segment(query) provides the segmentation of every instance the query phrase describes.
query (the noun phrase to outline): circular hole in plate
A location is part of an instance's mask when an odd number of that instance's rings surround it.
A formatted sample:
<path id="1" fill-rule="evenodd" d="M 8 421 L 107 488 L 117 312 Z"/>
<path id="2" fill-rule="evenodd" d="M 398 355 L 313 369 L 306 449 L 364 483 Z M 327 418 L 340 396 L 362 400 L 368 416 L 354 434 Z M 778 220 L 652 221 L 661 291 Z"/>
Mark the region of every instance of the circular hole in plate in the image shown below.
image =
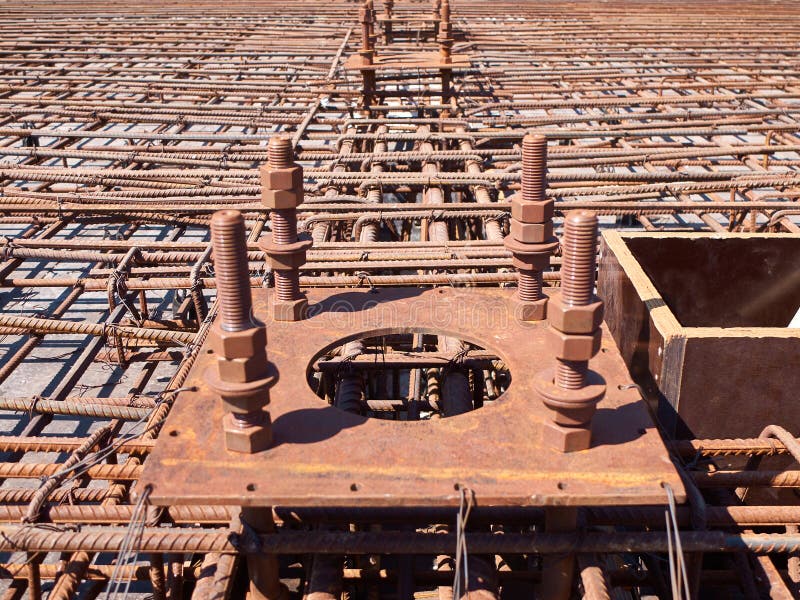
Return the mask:
<path id="1" fill-rule="evenodd" d="M 315 394 L 336 408 L 350 413 L 377 419 L 397 421 L 422 421 L 455 416 L 479 409 L 500 400 L 511 384 L 511 376 L 505 361 L 496 351 L 489 349 L 478 341 L 460 339 L 448 333 L 409 328 L 366 332 L 337 341 L 316 354 L 307 368 L 307 382 Z"/>

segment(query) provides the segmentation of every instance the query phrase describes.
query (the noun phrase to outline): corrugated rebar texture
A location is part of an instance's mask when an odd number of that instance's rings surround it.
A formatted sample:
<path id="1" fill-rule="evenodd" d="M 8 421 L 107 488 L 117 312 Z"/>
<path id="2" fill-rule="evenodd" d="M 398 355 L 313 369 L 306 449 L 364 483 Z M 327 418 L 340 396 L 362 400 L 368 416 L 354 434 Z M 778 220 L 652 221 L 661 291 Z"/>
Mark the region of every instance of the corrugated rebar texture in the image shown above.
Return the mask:
<path id="1" fill-rule="evenodd" d="M 502 240 L 521 173 L 520 140 L 530 130 L 548 137 L 547 197 L 555 199 L 557 235 L 567 210 L 590 209 L 600 214 L 600 228 L 798 232 L 800 184 L 800 17 L 793 3 L 630 1 L 592 3 L 452 1 L 453 71 L 403 66 L 420 52 L 438 55 L 431 1 L 395 2 L 391 19 L 376 23 L 376 55 L 395 55 L 395 67 L 381 69 L 367 99 L 363 97 L 361 73 L 345 66 L 362 45 L 358 3 L 341 0 L 194 2 L 10 1 L 0 7 L 0 322 L 0 407 L 4 417 L 0 521 L 17 522 L 36 501 L 35 519 L 59 530 L 75 523 L 107 525 L 106 538 L 121 541 L 134 508 L 129 494 L 214 317 L 215 277 L 208 249 L 210 213 L 225 207 L 245 213 L 252 287 L 275 284 L 256 242 L 273 224 L 260 199 L 258 167 L 267 159 L 267 139 L 288 133 L 304 172 L 305 201 L 298 213 L 298 225 L 316 240 L 300 273 L 300 286 L 441 285 L 514 285 L 517 278 Z M 175 537 L 206 556 L 200 573 L 167 545 L 150 544 L 149 568 L 131 569 L 144 593 L 177 598 L 183 581 L 200 577 L 199 597 L 223 597 L 237 563 L 226 556 L 229 509 L 176 507 L 148 515 L 148 525 L 169 524 L 152 536 Z M 766 440 L 697 440 L 676 445 L 675 452 L 702 472 L 710 455 L 733 474 L 694 476 L 704 487 L 709 527 L 749 528 L 797 522 L 793 507 L 727 507 L 735 485 L 795 485 L 795 472 L 744 476 L 734 455 L 786 454 L 783 443 Z M 88 552 L 103 550 L 63 531 L 69 560 L 70 584 L 58 588 L 66 595 L 82 581 L 103 584 L 112 571 L 104 565 L 80 567 Z M 61 575 L 61 566 L 17 554 L 3 566 L 18 593 Z M 663 527 L 663 514 L 632 509 L 594 513 L 587 522 L 628 527 Z M 409 575 L 400 569 L 347 569 L 348 581 L 403 582 Z M 524 566 L 499 566 L 501 581 L 539 577 Z M 558 286 L 561 260 L 557 255 L 542 279 Z M 109 430 L 87 454 L 82 446 L 102 426 Z M 658 577 L 650 570 L 626 578 L 634 586 Z M 695 523 L 696 509 L 680 508 L 681 527 Z M 482 522 L 520 524 L 519 515 L 503 514 Z M 604 581 L 600 561 L 592 565 L 592 581 Z M 419 525 L 441 522 L 438 514 L 419 517 Z M 376 527 L 390 515 L 362 516 Z M 542 515 L 525 515 L 522 523 L 540 523 Z"/>

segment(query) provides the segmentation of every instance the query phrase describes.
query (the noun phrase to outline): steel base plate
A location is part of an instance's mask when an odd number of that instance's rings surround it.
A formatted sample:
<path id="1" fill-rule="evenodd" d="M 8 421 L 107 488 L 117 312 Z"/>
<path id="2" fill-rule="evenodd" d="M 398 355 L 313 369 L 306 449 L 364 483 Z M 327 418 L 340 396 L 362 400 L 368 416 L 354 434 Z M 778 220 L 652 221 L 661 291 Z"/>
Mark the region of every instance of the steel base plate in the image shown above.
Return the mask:
<path id="1" fill-rule="evenodd" d="M 311 290 L 308 295 L 312 315 L 303 322 L 275 322 L 270 318 L 268 290 L 254 291 L 254 315 L 268 325 L 268 356 L 277 367 L 280 379 L 272 389 L 269 410 L 273 422 L 274 442 L 270 450 L 252 455 L 229 452 L 224 447 L 221 400 L 210 391 L 202 376 L 215 357 L 203 349 L 186 383 L 197 390 L 179 394 L 143 472 L 139 486 L 152 485 L 150 501 L 157 505 L 182 504 L 260 506 L 380 507 L 458 505 L 460 485 L 472 489 L 480 506 L 568 506 L 662 504 L 667 498 L 661 483 L 670 484 L 680 502 L 686 497 L 680 479 L 636 389 L 618 389 L 631 381 L 613 340 L 604 326 L 602 350 L 590 365 L 607 379 L 607 394 L 595 415 L 593 442 L 590 450 L 566 454 L 541 446 L 542 424 L 550 416 L 533 389 L 533 375 L 555 361 L 545 349 L 546 323 L 521 323 L 515 319 L 511 289 L 423 289 Z M 511 371 L 512 382 L 507 393 L 492 404 L 469 413 L 445 419 L 406 422 L 369 419 L 337 410 L 318 397 L 307 384 L 308 368 L 318 353 L 347 341 L 392 332 L 421 332 L 447 334 L 480 345 L 501 357 Z"/>

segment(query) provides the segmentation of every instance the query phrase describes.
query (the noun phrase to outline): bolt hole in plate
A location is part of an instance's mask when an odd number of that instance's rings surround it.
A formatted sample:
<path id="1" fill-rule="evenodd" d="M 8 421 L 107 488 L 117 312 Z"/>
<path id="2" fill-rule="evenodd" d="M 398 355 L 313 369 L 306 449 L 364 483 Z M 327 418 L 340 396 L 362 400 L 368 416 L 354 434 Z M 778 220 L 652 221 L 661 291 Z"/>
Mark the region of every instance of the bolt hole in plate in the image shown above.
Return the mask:
<path id="1" fill-rule="evenodd" d="M 505 362 L 497 352 L 488 350 L 481 345 L 429 330 L 412 331 L 397 329 L 384 331 L 379 335 L 366 332 L 352 341 L 340 340 L 334 346 L 316 354 L 309 365 L 307 373 L 309 385 L 316 395 L 334 407 L 349 413 L 391 421 L 424 421 L 455 416 L 478 409 L 497 401 L 510 386 L 511 376 Z"/>

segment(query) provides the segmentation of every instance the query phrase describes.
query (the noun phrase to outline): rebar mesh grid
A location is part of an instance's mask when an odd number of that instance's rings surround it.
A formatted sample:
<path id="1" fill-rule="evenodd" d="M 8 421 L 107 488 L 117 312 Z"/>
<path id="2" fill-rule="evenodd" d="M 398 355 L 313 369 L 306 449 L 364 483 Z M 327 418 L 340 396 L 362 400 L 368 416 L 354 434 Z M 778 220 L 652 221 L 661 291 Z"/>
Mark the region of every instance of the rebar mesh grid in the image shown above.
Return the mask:
<path id="1" fill-rule="evenodd" d="M 267 158 L 266 141 L 277 133 L 290 134 L 306 178 L 299 225 L 315 239 L 300 277 L 302 286 L 514 285 L 517 277 L 505 247 L 511 195 L 520 188 L 520 139 L 531 130 L 549 139 L 548 196 L 555 199 L 557 226 L 568 211 L 587 207 L 600 215 L 602 228 L 689 231 L 800 232 L 800 135 L 800 18 L 792 2 L 660 2 L 540 3 L 453 1 L 452 69 L 434 61 L 441 15 L 433 2 L 397 2 L 376 24 L 376 55 L 387 59 L 369 90 L 360 70 L 347 65 L 363 44 L 358 3 L 343 0 L 290 2 L 262 1 L 215 3 L 6 2 L 0 10 L 0 212 L 3 357 L 0 361 L 0 407 L 3 417 L 0 509 L 6 598 L 93 598 L 106 591 L 137 509 L 129 494 L 178 390 L 182 388 L 216 310 L 208 234 L 209 215 L 220 208 L 238 208 L 247 215 L 252 286 L 274 284 L 256 242 L 272 224 L 261 202 L 257 167 Z M 782 441 L 754 439 L 676 442 L 673 449 L 693 493 L 691 506 L 677 509 L 693 583 L 705 591 L 753 596 L 768 587 L 776 597 L 793 597 L 800 588 L 798 511 L 783 488 L 797 488 L 798 472 L 779 457 L 798 454 Z M 436 569 L 380 554 L 448 554 L 452 533 L 377 535 L 379 524 L 391 529 L 397 514 L 306 514 L 276 509 L 282 535 L 263 538 L 261 547 L 282 550 L 281 576 L 303 594 L 326 564 L 320 558 L 312 570 L 304 554 L 343 551 L 343 534 L 318 528 L 360 522 L 360 547 L 339 568 L 346 590 L 361 595 L 411 598 L 446 592 L 454 579 L 446 560 Z M 122 565 L 115 577 L 135 579 L 134 591 L 157 598 L 237 596 L 242 572 L 228 534 L 237 527 L 235 509 L 178 507 L 147 512 L 139 562 Z M 594 599 L 642 588 L 667 597 L 665 516 L 661 507 L 587 512 L 589 526 L 627 528 L 629 536 L 596 535 L 581 542 L 582 593 Z M 509 540 L 494 569 L 505 597 L 528 593 L 540 574 L 539 553 L 561 553 L 577 540 L 542 537 L 539 547 L 522 533 L 542 522 L 540 512 L 477 515 Z M 748 472 L 741 456 L 778 455 L 771 470 Z M 748 485 L 766 490 L 758 505 L 741 505 L 733 492 Z M 456 515 L 410 514 L 399 517 L 412 524 L 448 523 Z M 475 533 L 470 544 L 492 553 L 492 540 Z M 543 279 L 558 286 L 560 259 Z"/>

